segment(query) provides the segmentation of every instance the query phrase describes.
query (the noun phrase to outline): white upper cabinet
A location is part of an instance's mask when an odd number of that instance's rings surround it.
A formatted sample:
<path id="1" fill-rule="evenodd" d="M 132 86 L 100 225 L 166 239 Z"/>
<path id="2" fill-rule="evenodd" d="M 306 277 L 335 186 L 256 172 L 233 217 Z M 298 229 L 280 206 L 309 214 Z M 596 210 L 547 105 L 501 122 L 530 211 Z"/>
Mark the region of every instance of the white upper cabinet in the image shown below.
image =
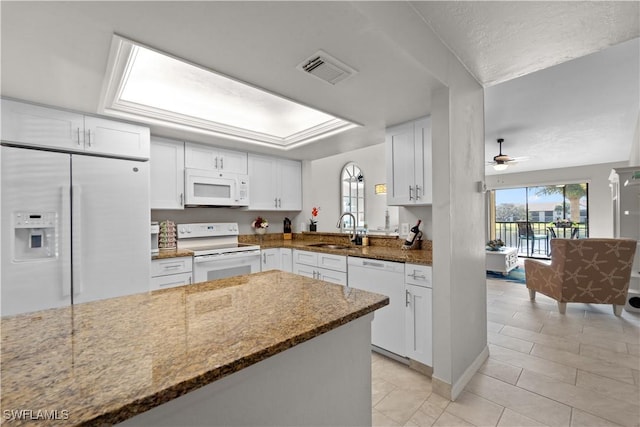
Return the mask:
<path id="1" fill-rule="evenodd" d="M 2 140 L 22 145 L 63 150 L 63 151 L 84 152 L 110 156 L 137 159 L 149 159 L 150 132 L 147 127 L 114 121 L 15 101 L 2 99 Z"/>
<path id="2" fill-rule="evenodd" d="M 249 177 L 251 184 L 250 192 L 251 194 L 249 210 L 277 210 L 298 211 L 302 209 L 302 189 L 301 162 L 253 154 L 250 153 L 248 158 L 249 162 Z"/>
<path id="3" fill-rule="evenodd" d="M 186 142 L 185 145 L 185 168 L 192 168 L 247 175 L 247 153 L 223 149 L 215 147 Z"/>
<path id="4" fill-rule="evenodd" d="M 150 205 L 151 209 L 184 209 L 184 142 L 156 137 L 152 137 L 151 142 L 150 165 Z"/>
<path id="5" fill-rule="evenodd" d="M 80 114 L 2 99 L 2 140 L 4 141 L 33 146 L 58 148 L 66 150 L 84 150 L 84 116 Z"/>
<path id="6" fill-rule="evenodd" d="M 137 125 L 126 123 L 116 122 L 95 117 L 85 116 L 84 120 L 85 132 L 85 151 L 97 154 L 120 156 L 125 156 L 131 158 L 149 158 L 150 148 L 150 133 L 149 128 Z"/>
<path id="7" fill-rule="evenodd" d="M 280 192 L 278 196 L 278 208 L 283 210 L 294 211 L 302 209 L 302 181 L 301 162 L 291 160 L 279 159 L 278 164 L 278 171 L 277 176 L 280 181 L 278 185 Z"/>
<path id="8" fill-rule="evenodd" d="M 431 131 L 431 121 L 430 116 L 386 129 L 387 193 L 387 204 L 392 205 L 428 205 L 432 203 L 432 183 L 431 172 L 432 168 Z"/>

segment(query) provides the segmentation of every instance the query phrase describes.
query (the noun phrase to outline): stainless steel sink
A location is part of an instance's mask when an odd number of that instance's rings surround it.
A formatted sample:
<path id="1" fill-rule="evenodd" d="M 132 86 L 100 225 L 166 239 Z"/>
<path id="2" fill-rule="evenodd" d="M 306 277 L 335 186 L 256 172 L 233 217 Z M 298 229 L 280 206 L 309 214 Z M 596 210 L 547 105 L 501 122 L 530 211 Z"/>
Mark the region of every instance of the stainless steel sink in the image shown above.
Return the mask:
<path id="1" fill-rule="evenodd" d="M 308 244 L 307 246 L 324 248 L 331 249 L 352 249 L 352 247 L 350 246 L 337 244 L 325 243 L 315 243 L 311 244 Z"/>

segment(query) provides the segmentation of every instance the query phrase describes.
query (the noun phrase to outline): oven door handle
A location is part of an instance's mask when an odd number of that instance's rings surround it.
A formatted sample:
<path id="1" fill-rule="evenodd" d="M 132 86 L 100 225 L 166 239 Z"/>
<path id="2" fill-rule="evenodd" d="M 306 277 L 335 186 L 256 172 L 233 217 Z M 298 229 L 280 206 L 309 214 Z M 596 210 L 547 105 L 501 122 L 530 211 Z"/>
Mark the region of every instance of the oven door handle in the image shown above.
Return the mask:
<path id="1" fill-rule="evenodd" d="M 231 252 L 222 254 L 210 255 L 198 256 L 194 257 L 194 263 L 201 263 L 205 262 L 225 260 L 241 258 L 252 257 L 259 257 L 260 253 L 260 250 L 253 250 L 251 251 Z"/>

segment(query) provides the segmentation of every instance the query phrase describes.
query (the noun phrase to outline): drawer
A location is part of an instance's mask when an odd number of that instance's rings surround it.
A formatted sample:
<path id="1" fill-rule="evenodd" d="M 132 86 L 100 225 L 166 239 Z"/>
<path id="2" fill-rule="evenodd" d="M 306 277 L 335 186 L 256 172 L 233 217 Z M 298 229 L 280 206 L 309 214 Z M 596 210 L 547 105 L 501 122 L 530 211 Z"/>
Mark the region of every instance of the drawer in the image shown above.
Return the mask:
<path id="1" fill-rule="evenodd" d="M 178 258 L 169 258 L 152 260 L 151 273 L 151 277 L 157 277 L 171 274 L 186 273 L 192 273 L 192 267 L 193 257 L 180 257 Z"/>
<path id="2" fill-rule="evenodd" d="M 429 288 L 432 288 L 432 268 L 431 266 L 412 264 L 407 263 L 405 266 L 405 283 Z"/>
<path id="3" fill-rule="evenodd" d="M 313 266 L 317 266 L 318 262 L 318 257 L 319 253 L 299 250 L 294 250 L 294 257 L 293 264 L 301 264 Z"/>
<path id="4" fill-rule="evenodd" d="M 510 269 L 516 265 L 517 265 L 518 260 L 518 256 L 516 252 L 515 252 L 508 254 L 506 257 L 506 267 Z"/>
<path id="5" fill-rule="evenodd" d="M 324 281 L 345 286 L 347 285 L 347 272 L 342 272 L 325 269 L 318 268 L 316 271 L 316 278 Z"/>
<path id="6" fill-rule="evenodd" d="M 337 255 L 329 254 L 319 253 L 317 257 L 317 267 L 338 271 L 343 272 L 347 272 L 347 260 L 346 256 Z"/>
<path id="7" fill-rule="evenodd" d="M 174 274 L 170 275 L 155 277 L 151 278 L 151 290 L 156 290 L 192 284 L 192 275 L 189 271 L 189 273 Z"/>

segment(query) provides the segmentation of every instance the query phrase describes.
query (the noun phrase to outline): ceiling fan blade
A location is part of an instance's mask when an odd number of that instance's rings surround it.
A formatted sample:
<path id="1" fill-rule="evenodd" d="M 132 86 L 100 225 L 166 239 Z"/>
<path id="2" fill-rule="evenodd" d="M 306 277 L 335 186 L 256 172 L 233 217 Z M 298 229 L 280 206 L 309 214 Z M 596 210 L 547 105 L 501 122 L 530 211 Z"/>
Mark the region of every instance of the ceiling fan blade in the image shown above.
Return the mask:
<path id="1" fill-rule="evenodd" d="M 515 163 L 527 161 L 529 160 L 529 157 L 525 156 L 520 156 L 522 157 L 517 157 L 511 158 L 505 163 Z"/>

